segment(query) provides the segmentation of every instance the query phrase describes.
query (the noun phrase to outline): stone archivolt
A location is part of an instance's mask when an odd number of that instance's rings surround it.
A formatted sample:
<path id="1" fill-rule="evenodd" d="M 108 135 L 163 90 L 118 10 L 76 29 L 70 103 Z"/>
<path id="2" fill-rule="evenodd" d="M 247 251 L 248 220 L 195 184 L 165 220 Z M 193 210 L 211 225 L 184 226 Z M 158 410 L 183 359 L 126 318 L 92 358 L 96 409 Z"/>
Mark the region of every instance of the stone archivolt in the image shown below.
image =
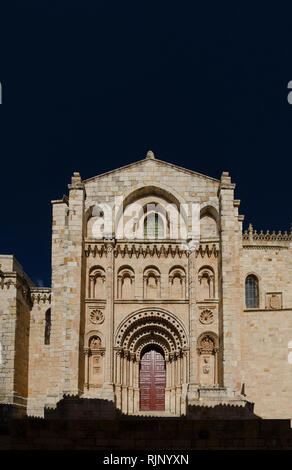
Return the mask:
<path id="1" fill-rule="evenodd" d="M 124 349 L 129 349 L 137 331 L 141 331 L 144 327 L 149 330 L 156 328 L 159 330 L 164 331 L 168 336 L 170 341 L 169 345 L 173 343 L 176 349 L 187 347 L 187 334 L 182 324 L 170 313 L 161 309 L 150 310 L 146 309 L 144 309 L 133 314 L 121 324 L 116 336 L 116 346 L 126 348 Z"/>
<path id="2" fill-rule="evenodd" d="M 132 314 L 124 320 L 118 329 L 115 339 L 115 389 L 117 405 L 124 413 L 139 412 L 139 365 L 142 354 L 146 347 L 153 346 L 162 351 L 166 364 L 166 374 L 165 407 L 166 411 L 181 413 L 185 411 L 181 409 L 181 398 L 182 384 L 187 383 L 188 369 L 188 342 L 186 330 L 182 323 L 171 313 L 163 309 L 143 309 Z M 134 395 L 134 399 L 129 399 L 132 392 Z M 135 363 L 134 367 L 131 363 Z"/>

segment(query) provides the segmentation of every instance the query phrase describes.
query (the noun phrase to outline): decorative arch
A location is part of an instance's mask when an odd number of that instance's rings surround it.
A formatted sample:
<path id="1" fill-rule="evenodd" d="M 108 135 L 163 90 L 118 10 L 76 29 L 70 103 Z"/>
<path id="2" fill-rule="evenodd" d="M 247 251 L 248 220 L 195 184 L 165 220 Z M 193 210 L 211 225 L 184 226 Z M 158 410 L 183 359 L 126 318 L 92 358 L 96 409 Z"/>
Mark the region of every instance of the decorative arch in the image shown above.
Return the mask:
<path id="1" fill-rule="evenodd" d="M 219 382 L 218 371 L 218 363 L 219 341 L 218 336 L 212 331 L 206 331 L 199 336 L 197 341 L 198 361 L 198 379 L 201 386 L 212 387 L 217 387 Z"/>
<path id="2" fill-rule="evenodd" d="M 135 287 L 135 274 L 133 268 L 129 266 L 124 265 L 119 268 L 117 278 L 117 298 L 120 299 L 131 299 L 134 297 Z"/>
<path id="3" fill-rule="evenodd" d="M 210 299 L 215 298 L 215 276 L 213 267 L 209 266 L 205 265 L 207 266 L 202 266 L 199 270 L 198 274 L 199 290 L 199 296 L 201 300 L 206 300 Z"/>
<path id="4" fill-rule="evenodd" d="M 89 392 L 94 389 L 102 387 L 104 379 L 104 361 L 105 349 L 103 341 L 103 335 L 97 330 L 91 330 L 86 334 L 85 339 L 85 344 L 86 346 L 84 350 L 85 358 L 85 387 Z"/>
<path id="5" fill-rule="evenodd" d="M 88 291 L 88 298 L 97 299 L 104 299 L 106 298 L 105 287 L 105 283 L 106 277 L 104 268 L 100 266 L 94 266 L 89 269 Z"/>
<path id="6" fill-rule="evenodd" d="M 180 396 L 182 383 L 187 383 L 188 373 L 188 336 L 185 328 L 179 319 L 167 310 L 158 308 L 152 309 L 144 308 L 127 316 L 118 328 L 115 337 L 115 386 L 117 402 L 117 406 L 126 412 L 130 412 L 139 411 L 139 366 L 142 355 L 145 348 L 160 348 L 163 352 L 166 363 L 165 409 L 174 412 L 178 404 L 178 396 Z M 123 396 L 123 392 L 125 386 L 133 388 L 134 399 L 129 401 L 128 396 L 129 391 L 124 392 L 127 397 Z M 133 403 L 133 408 L 128 408 L 129 404 Z"/>
<path id="7" fill-rule="evenodd" d="M 101 339 L 98 335 L 94 335 L 90 338 L 89 343 L 89 345 L 88 345 L 91 350 L 99 349 L 100 348 L 102 343 Z"/>
<path id="8" fill-rule="evenodd" d="M 166 185 L 160 184 L 159 186 L 149 185 L 150 186 L 140 185 L 134 190 L 131 190 L 125 193 L 123 197 L 123 201 L 116 214 L 115 221 L 116 230 L 117 234 L 117 238 L 121 238 L 120 233 L 123 233 L 120 226 L 121 219 L 123 214 L 126 213 L 127 209 L 132 207 L 134 208 L 136 203 L 139 204 L 146 199 L 150 200 L 146 203 L 160 204 L 162 212 L 168 212 L 169 206 L 167 205 L 172 204 L 176 209 L 179 220 L 179 225 L 182 229 L 186 230 L 188 226 L 188 217 L 185 209 L 186 205 L 186 200 L 172 188 L 167 187 Z M 136 231 L 138 223 L 142 229 L 141 235 L 143 239 L 143 224 L 141 227 L 141 220 L 145 211 L 144 205 L 143 203 L 141 209 L 135 208 L 134 212 L 137 212 L 136 217 L 132 217 L 132 226 L 134 221 L 135 231 Z M 166 225 L 165 228 L 170 232 L 170 226 Z M 167 224 L 169 224 L 168 220 Z"/>
<path id="9" fill-rule="evenodd" d="M 170 298 L 184 299 L 186 296 L 186 275 L 185 270 L 183 267 L 179 266 L 175 266 L 170 269 L 169 274 L 169 290 Z"/>
<path id="10" fill-rule="evenodd" d="M 103 234 L 104 228 L 104 218 L 105 208 L 100 205 L 95 204 L 91 204 L 85 211 L 84 216 L 84 232 L 85 232 L 84 236 L 88 238 L 101 238 Z M 97 221 L 98 222 L 99 230 L 99 234 L 95 233 L 96 231 L 94 227 Z"/>
<path id="11" fill-rule="evenodd" d="M 159 269 L 155 266 L 149 266 L 144 269 L 143 276 L 143 295 L 144 299 L 157 299 L 161 298 L 161 277 Z"/>
<path id="12" fill-rule="evenodd" d="M 197 341 L 197 346 L 199 353 L 206 351 L 212 352 L 219 349 L 219 341 L 218 337 L 216 333 L 212 331 L 206 331 L 202 333 L 201 333 Z"/>
<path id="13" fill-rule="evenodd" d="M 218 212 L 216 208 L 209 204 L 201 207 L 200 216 L 200 231 L 201 239 L 218 238 L 219 236 L 219 223 L 220 221 Z"/>
<path id="14" fill-rule="evenodd" d="M 155 335 L 154 326 L 164 331 L 164 330 L 168 331 L 168 339 L 173 340 L 168 343 L 169 352 L 188 347 L 188 339 L 186 329 L 180 320 L 170 312 L 164 309 L 158 308 L 152 309 L 144 308 L 129 315 L 121 324 L 117 331 L 115 338 L 115 346 L 130 350 L 133 339 L 135 339 L 135 333 L 147 325 L 148 329 L 148 333 L 153 331 L 153 336 Z M 174 348 L 170 347 L 173 341 Z M 136 351 L 132 349 L 132 353 Z"/>
<path id="15" fill-rule="evenodd" d="M 103 348 L 104 346 L 104 335 L 98 330 L 95 329 L 88 331 L 85 336 L 85 344 L 87 349 L 89 347 L 90 339 L 94 336 L 98 336 L 101 340 L 101 344 Z"/>
<path id="16" fill-rule="evenodd" d="M 160 349 L 163 353 L 165 359 L 169 357 L 169 351 L 167 345 L 163 340 L 156 338 L 154 339 L 145 337 L 140 343 L 137 348 L 137 353 L 136 351 L 137 359 L 140 359 L 144 353 L 147 348 L 150 348 L 154 346 Z"/>

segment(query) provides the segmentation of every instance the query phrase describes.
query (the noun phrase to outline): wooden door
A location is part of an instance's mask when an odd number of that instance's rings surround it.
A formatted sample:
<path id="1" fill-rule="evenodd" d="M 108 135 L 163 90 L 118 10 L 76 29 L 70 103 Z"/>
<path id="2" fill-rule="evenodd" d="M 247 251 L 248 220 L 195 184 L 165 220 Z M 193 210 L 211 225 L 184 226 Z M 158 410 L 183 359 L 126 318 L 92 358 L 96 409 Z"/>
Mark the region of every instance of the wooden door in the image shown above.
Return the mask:
<path id="1" fill-rule="evenodd" d="M 165 394 L 166 378 L 165 361 L 162 354 L 156 350 L 153 349 L 144 353 L 141 360 L 140 369 L 140 410 L 157 410 L 157 411 L 165 409 Z"/>

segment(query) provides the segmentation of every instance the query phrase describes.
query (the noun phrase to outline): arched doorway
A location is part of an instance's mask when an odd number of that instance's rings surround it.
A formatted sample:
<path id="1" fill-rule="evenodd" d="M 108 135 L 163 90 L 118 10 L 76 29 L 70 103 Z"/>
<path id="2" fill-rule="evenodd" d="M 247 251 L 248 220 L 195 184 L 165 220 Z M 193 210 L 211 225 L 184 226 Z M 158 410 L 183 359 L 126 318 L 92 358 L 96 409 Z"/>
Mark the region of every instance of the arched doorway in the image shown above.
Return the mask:
<path id="1" fill-rule="evenodd" d="M 143 308 L 127 316 L 117 329 L 115 337 L 114 378 L 116 405 L 122 412 L 131 414 L 144 410 L 158 410 L 178 414 L 185 413 L 186 402 L 182 397 L 183 385 L 188 383 L 189 369 L 189 351 L 186 330 L 180 320 L 170 312 L 164 309 L 158 308 L 153 309 Z M 164 397 L 160 403 L 157 397 L 157 390 L 152 389 L 154 383 L 158 383 L 164 383 L 162 390 Z M 153 353 L 144 357 L 145 353 L 153 350 L 160 354 Z M 148 404 L 146 406 L 146 393 L 148 393 Z M 141 383 L 143 391 L 142 396 L 140 388 Z M 141 397 L 144 402 L 141 407 Z M 148 379 L 148 392 L 146 385 Z M 163 376 L 158 375 L 161 371 Z M 143 358 L 143 368 L 141 365 Z"/>
<path id="2" fill-rule="evenodd" d="M 147 348 L 143 353 L 141 357 L 139 378 L 140 394 L 140 411 L 165 411 L 165 398 L 166 376 L 166 370 L 164 357 L 161 351 L 157 348 Z"/>

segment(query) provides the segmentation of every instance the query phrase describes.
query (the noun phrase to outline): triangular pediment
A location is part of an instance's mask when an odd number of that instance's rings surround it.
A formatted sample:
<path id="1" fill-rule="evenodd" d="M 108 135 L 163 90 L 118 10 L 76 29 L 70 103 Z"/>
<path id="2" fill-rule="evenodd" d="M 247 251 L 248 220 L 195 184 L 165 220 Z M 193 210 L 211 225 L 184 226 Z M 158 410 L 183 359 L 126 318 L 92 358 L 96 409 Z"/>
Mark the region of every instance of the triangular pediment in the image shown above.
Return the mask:
<path id="1" fill-rule="evenodd" d="M 111 170 L 106 172 L 84 180 L 84 184 L 94 182 L 92 181 L 106 177 L 110 175 L 115 175 L 119 173 L 131 172 L 136 168 L 140 168 L 143 173 L 143 169 L 147 170 L 147 167 L 157 167 L 157 171 L 161 171 L 163 168 L 172 170 L 172 171 L 185 174 L 217 183 L 220 181 L 214 178 L 194 171 L 156 158 L 145 158 L 121 167 L 116 169 Z"/>

